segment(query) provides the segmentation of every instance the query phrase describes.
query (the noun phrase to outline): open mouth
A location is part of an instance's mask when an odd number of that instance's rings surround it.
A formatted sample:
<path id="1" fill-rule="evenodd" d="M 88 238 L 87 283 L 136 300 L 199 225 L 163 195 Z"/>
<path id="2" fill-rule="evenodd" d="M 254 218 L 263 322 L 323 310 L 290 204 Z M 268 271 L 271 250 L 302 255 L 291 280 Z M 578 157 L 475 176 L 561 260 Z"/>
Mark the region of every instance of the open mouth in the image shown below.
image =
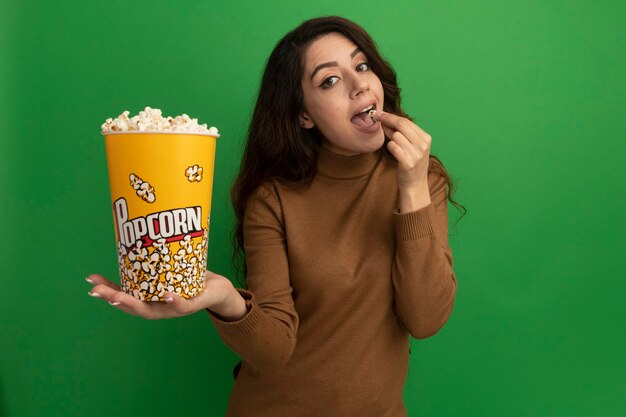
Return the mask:
<path id="1" fill-rule="evenodd" d="M 355 125 L 360 127 L 367 128 L 372 127 L 376 122 L 372 116 L 376 109 L 376 103 L 373 104 L 366 107 L 361 110 L 351 118 L 351 122 Z"/>

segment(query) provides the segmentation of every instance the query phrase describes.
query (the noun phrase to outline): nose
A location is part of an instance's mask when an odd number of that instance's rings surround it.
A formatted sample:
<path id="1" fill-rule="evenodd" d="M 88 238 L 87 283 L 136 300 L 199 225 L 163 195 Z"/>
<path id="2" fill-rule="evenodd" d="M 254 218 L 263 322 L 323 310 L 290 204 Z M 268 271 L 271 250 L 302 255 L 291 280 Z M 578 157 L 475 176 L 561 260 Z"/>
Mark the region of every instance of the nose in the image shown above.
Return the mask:
<path id="1" fill-rule="evenodd" d="M 365 78 L 362 74 L 356 72 L 352 74 L 352 88 L 349 96 L 353 99 L 357 98 L 361 94 L 369 90 L 369 84 Z"/>

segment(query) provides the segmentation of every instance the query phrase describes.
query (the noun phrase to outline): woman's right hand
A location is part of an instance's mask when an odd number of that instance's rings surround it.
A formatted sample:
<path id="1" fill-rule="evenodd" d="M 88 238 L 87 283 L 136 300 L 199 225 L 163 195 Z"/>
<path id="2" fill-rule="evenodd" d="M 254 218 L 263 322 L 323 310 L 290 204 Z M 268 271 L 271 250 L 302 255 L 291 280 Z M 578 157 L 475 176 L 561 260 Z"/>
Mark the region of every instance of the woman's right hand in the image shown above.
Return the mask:
<path id="1" fill-rule="evenodd" d="M 150 302 L 142 301 L 122 291 L 118 285 L 99 274 L 93 274 L 85 279 L 93 285 L 89 295 L 107 301 L 111 305 L 129 314 L 148 319 L 158 319 L 179 317 L 189 315 L 206 308 L 214 312 L 228 311 L 232 304 L 238 302 L 237 297 L 243 300 L 229 280 L 222 276 L 207 271 L 204 276 L 205 280 L 205 289 L 198 295 L 190 299 L 186 299 L 170 292 L 165 293 L 165 302 Z"/>

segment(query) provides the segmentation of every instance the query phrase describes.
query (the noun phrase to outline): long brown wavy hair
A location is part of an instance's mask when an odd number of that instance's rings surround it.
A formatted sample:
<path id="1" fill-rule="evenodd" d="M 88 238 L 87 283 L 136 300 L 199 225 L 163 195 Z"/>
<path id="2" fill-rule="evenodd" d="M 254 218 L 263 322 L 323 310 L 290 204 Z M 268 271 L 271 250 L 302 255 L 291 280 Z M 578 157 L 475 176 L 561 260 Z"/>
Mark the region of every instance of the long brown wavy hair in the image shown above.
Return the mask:
<path id="1" fill-rule="evenodd" d="M 242 265 L 245 276 L 245 256 L 244 252 L 243 219 L 247 201 L 260 185 L 270 180 L 278 180 L 289 183 L 306 185 L 311 183 L 317 172 L 318 147 L 323 139 L 317 128 L 305 129 L 300 126 L 299 116 L 303 108 L 303 93 L 301 85 L 304 69 L 304 55 L 309 45 L 323 35 L 334 32 L 341 34 L 351 40 L 366 56 L 371 69 L 379 78 L 384 90 L 384 111 L 411 119 L 401 108 L 401 99 L 395 71 L 387 61 L 381 57 L 374 42 L 365 30 L 352 21 L 334 15 L 307 20 L 283 37 L 274 48 L 267 61 L 252 118 L 247 134 L 247 140 L 239 172 L 230 192 L 236 218 L 233 240 L 235 266 L 239 269 Z M 454 185 L 439 159 L 431 153 L 428 171 L 435 171 L 446 179 L 449 201 L 465 214 L 467 209 L 452 199 Z M 388 157 L 393 158 L 384 145 L 383 150 Z"/>

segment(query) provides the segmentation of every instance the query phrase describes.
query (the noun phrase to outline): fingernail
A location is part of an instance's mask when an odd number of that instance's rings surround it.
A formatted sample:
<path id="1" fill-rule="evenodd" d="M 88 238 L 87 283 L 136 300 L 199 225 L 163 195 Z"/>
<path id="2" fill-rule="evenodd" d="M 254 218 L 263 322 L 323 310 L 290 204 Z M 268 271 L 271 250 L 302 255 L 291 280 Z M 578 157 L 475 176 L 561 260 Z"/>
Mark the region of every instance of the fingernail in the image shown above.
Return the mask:
<path id="1" fill-rule="evenodd" d="M 113 302 L 109 301 L 109 304 L 113 306 L 116 306 L 122 304 L 119 302 Z"/>
<path id="2" fill-rule="evenodd" d="M 164 300 L 169 303 L 173 302 L 174 298 L 173 300 L 173 297 L 169 296 L 171 297 L 166 297 Z"/>
<path id="3" fill-rule="evenodd" d="M 95 297 L 101 298 L 102 297 L 99 293 L 95 292 L 90 292 L 92 291 L 88 292 L 89 295 Z"/>
<path id="4" fill-rule="evenodd" d="M 89 278 L 84 279 L 89 283 L 91 284 L 95 284 L 95 282 Z"/>

